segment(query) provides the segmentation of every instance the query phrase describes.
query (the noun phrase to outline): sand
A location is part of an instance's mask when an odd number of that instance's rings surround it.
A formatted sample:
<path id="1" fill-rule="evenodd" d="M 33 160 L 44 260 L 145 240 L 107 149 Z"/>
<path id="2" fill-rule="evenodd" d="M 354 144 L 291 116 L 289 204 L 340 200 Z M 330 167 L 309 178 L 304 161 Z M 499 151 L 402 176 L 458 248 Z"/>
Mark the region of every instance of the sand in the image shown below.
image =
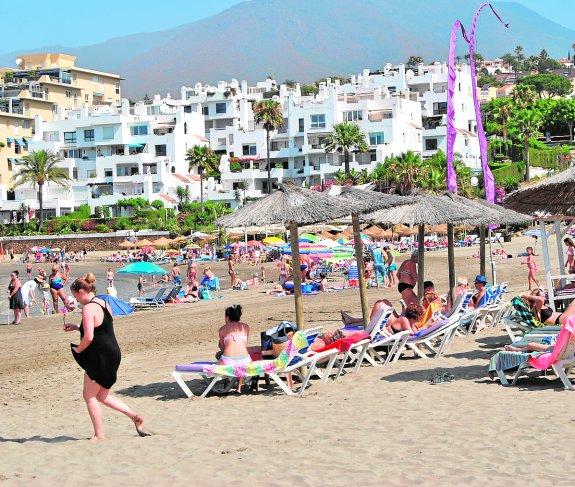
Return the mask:
<path id="1" fill-rule="evenodd" d="M 0 326 L 0 485 L 172 485 L 520 485 L 572 485 L 573 435 L 575 431 L 572 397 L 554 377 L 522 380 L 516 388 L 505 388 L 485 376 L 490 355 L 510 341 L 500 328 L 469 337 L 457 337 L 446 357 L 436 360 L 413 359 L 410 355 L 391 367 L 367 367 L 324 385 L 314 381 L 301 399 L 268 392 L 188 400 L 169 376 L 174 364 L 213 357 L 216 333 L 226 306 L 237 303 L 244 305 L 246 321 L 252 326 L 251 344 L 258 344 L 260 330 L 294 317 L 293 298 L 275 298 L 252 290 L 245 292 L 223 291 L 223 299 L 156 311 L 141 312 L 116 320 L 116 332 L 124 354 L 115 393 L 144 415 L 153 437 L 139 438 L 128 418 L 104 408 L 106 441 L 95 445 L 85 440 L 93 433 L 81 395 L 82 373 L 69 353 L 69 343 L 77 338 L 62 331 L 60 317 L 39 317 L 26 320 L 22 326 Z M 306 324 L 337 327 L 339 308 L 359 313 L 359 295 L 352 289 L 343 292 L 305 298 Z M 526 269 L 517 258 L 498 263 L 499 278 L 510 282 L 512 294 L 526 289 Z M 427 253 L 427 277 L 433 279 L 441 291 L 446 288 L 446 252 Z M 479 264 L 470 256 L 476 249 L 456 250 L 458 270 L 472 279 Z M 456 381 L 432 386 L 428 381 L 436 371 L 453 373 Z M 369 289 L 370 303 L 381 296 L 397 301 L 396 291 Z M 513 253 L 531 243 L 532 239 L 517 239 L 505 246 Z M 78 273 L 88 269 L 103 269 L 102 264 L 88 263 L 77 266 Z M 8 264 L 0 264 L 2 275 L 9 270 Z M 218 274 L 226 272 L 220 263 Z"/>

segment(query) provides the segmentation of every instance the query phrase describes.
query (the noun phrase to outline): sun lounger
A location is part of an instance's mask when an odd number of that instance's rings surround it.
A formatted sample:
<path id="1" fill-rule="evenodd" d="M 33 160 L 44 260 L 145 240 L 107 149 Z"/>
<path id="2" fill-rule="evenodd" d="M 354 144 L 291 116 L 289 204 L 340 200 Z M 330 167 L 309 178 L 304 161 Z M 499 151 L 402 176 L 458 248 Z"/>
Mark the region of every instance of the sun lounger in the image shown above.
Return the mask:
<path id="1" fill-rule="evenodd" d="M 519 377 L 530 368 L 542 371 L 552 368 L 554 372 L 561 380 L 566 390 L 574 390 L 573 386 L 567 375 L 567 371 L 575 365 L 575 318 L 570 318 L 563 326 L 551 351 L 542 353 L 507 352 L 507 351 L 498 352 L 491 360 L 489 369 L 490 375 L 496 373 L 502 385 L 506 386 L 508 385 L 515 385 Z M 505 374 L 505 371 L 515 367 L 519 368 L 510 384 Z"/>
<path id="2" fill-rule="evenodd" d="M 166 296 L 162 298 L 164 302 L 164 303 L 168 303 L 174 300 L 177 296 L 181 290 L 182 286 L 181 285 L 177 285 L 172 288 L 172 289 Z"/>
<path id="3" fill-rule="evenodd" d="M 213 388 L 217 382 L 224 379 L 268 376 L 288 395 L 296 395 L 296 394 L 280 376 L 300 372 L 303 368 L 307 368 L 306 373 L 303 377 L 297 395 L 301 395 L 307 386 L 312 375 L 315 371 L 315 364 L 319 360 L 335 354 L 331 351 L 323 354 L 317 353 L 308 353 L 308 348 L 317 335 L 319 328 L 296 332 L 285 348 L 275 360 L 265 360 L 255 361 L 243 366 L 221 365 L 214 362 L 196 362 L 189 364 L 178 365 L 171 374 L 188 398 L 195 396 L 183 379 L 183 375 L 194 375 L 211 380 L 207 387 L 199 397 L 205 397 Z"/>
<path id="4" fill-rule="evenodd" d="M 166 302 L 162 299 L 167 289 L 168 288 L 159 288 L 157 292 L 154 296 L 142 296 L 130 298 L 129 303 L 136 309 L 140 308 L 155 307 L 164 307 Z"/>

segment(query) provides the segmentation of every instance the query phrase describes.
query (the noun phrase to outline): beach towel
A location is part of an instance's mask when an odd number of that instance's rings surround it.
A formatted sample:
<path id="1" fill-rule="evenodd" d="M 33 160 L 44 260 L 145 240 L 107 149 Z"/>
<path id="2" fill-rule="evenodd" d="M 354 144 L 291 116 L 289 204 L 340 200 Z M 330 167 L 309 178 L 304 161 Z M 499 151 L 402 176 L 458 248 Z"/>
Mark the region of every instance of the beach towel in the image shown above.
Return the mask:
<path id="1" fill-rule="evenodd" d="M 254 377 L 269 373 L 281 372 L 292 360 L 297 353 L 305 353 L 309 345 L 304 333 L 298 330 L 286 345 L 285 349 L 272 361 L 258 361 L 243 365 L 203 364 L 203 372 L 210 375 L 217 375 L 240 378 L 245 377 Z"/>
<path id="2" fill-rule="evenodd" d="M 566 355 L 573 355 L 573 351 L 575 348 L 575 317 L 569 317 L 565 322 L 557 338 L 557 340 L 553 348 L 550 352 L 546 352 L 530 358 L 529 361 L 529 365 L 534 368 L 540 370 L 545 370 L 550 367 L 556 362 Z"/>
<path id="3" fill-rule="evenodd" d="M 531 311 L 524 301 L 519 297 L 515 297 L 511 300 L 511 304 L 515 311 L 515 313 L 526 325 L 530 327 L 534 327 L 543 326 L 542 324 L 536 321 Z"/>
<path id="4" fill-rule="evenodd" d="M 357 332 L 352 335 L 336 340 L 329 344 L 319 348 L 312 348 L 314 352 L 318 353 L 329 350 L 336 349 L 340 352 L 345 352 L 349 350 L 352 345 L 362 340 L 371 338 L 369 334 L 365 332 Z"/>

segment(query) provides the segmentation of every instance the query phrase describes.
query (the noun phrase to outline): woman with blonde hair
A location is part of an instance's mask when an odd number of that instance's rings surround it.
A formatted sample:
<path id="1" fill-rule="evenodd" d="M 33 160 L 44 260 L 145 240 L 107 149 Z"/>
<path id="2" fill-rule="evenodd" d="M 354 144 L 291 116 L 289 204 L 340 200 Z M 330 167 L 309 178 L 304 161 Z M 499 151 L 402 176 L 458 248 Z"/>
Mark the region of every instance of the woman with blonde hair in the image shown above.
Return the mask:
<path id="1" fill-rule="evenodd" d="M 103 422 L 100 404 L 105 405 L 128 416 L 134 423 L 137 433 L 141 436 L 148 436 L 143 429 L 144 418 L 133 411 L 124 402 L 110 394 L 110 388 L 115 384 L 121 359 L 121 352 L 114 333 L 112 313 L 106 302 L 95 296 L 95 276 L 89 272 L 85 277 L 81 277 L 75 280 L 71 286 L 71 290 L 74 297 L 83 307 L 82 312 L 82 322 L 78 325 L 64 323 L 64 332 L 80 331 L 81 342 L 77 345 L 71 344 L 71 351 L 76 361 L 85 372 L 83 390 L 83 396 L 95 431 L 91 441 L 104 440 Z"/>

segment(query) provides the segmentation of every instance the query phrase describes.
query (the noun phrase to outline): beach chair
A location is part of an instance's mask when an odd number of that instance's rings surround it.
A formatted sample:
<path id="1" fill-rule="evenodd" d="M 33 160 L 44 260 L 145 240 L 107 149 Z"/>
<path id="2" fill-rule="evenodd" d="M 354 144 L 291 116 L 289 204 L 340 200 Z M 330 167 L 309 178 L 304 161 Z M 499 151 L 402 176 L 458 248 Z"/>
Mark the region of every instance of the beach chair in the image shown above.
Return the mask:
<path id="1" fill-rule="evenodd" d="M 164 303 L 168 303 L 175 299 L 181 290 L 182 286 L 181 285 L 177 285 L 172 288 L 172 289 L 166 296 L 162 298 L 164 302 Z"/>
<path id="2" fill-rule="evenodd" d="M 159 288 L 157 292 L 154 296 L 147 296 L 133 297 L 129 299 L 129 303 L 136 309 L 140 308 L 155 307 L 159 308 L 165 306 L 165 303 L 163 299 L 164 294 L 168 288 Z"/>
<path id="3" fill-rule="evenodd" d="M 501 310 L 507 308 L 509 302 L 502 297 L 507 290 L 507 283 L 502 283 L 502 284 L 488 288 L 487 292 L 488 296 L 484 304 L 476 310 L 473 320 L 469 328 L 469 334 L 476 332 L 488 327 L 489 325 L 494 326 L 493 323 L 497 314 L 501 313 Z"/>
<path id="4" fill-rule="evenodd" d="M 302 395 L 309 382 L 310 378 L 315 372 L 315 365 L 317 360 L 324 359 L 335 353 L 333 352 L 321 354 L 317 353 L 308 353 L 308 348 L 317 335 L 319 328 L 296 332 L 285 348 L 275 360 L 265 360 L 255 361 L 243 366 L 221 365 L 214 362 L 196 362 L 189 364 L 177 365 L 175 369 L 171 374 L 188 398 L 196 397 L 185 382 L 183 376 L 193 375 L 206 379 L 212 379 L 199 397 L 205 398 L 219 380 L 235 378 L 258 378 L 262 376 L 267 376 L 277 384 L 283 392 L 291 396 L 296 395 Z M 300 372 L 305 368 L 307 369 L 297 393 L 282 379 L 283 375 Z"/>
<path id="5" fill-rule="evenodd" d="M 560 331 L 555 344 L 550 352 L 538 353 L 508 352 L 500 352 L 492 358 L 490 365 L 490 372 L 496 372 L 501 384 L 505 386 L 511 386 L 515 385 L 520 376 L 530 369 L 545 371 L 550 367 L 562 382 L 566 390 L 574 391 L 573 385 L 567 375 L 569 369 L 575 365 L 575 318 L 569 318 Z M 515 361 L 518 369 L 510 385 L 504 371 L 507 368 L 511 368 L 511 361 Z"/>

